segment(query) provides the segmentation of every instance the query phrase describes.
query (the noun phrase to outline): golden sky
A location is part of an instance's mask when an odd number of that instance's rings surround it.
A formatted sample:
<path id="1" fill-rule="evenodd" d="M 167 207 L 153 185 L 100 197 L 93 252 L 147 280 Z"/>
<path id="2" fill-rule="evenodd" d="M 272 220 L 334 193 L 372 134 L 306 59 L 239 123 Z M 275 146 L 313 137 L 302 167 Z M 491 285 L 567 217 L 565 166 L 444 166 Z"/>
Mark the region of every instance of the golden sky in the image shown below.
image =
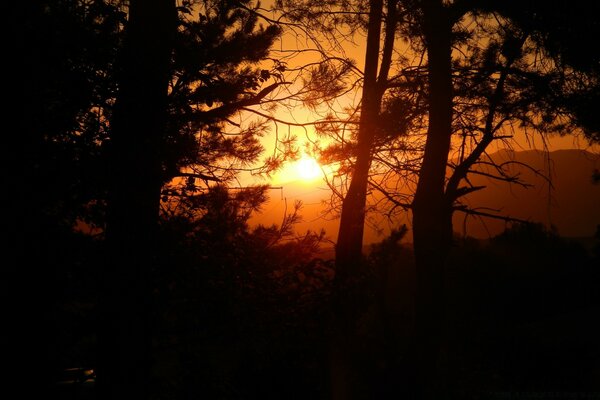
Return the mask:
<path id="1" fill-rule="evenodd" d="M 334 215 L 323 212 L 323 204 L 332 196 L 322 174 L 331 174 L 335 166 L 319 166 L 309 152 L 304 150 L 306 145 L 317 140 L 326 144 L 326 139 L 318 138 L 311 123 L 322 118 L 328 107 L 312 109 L 303 106 L 300 102 L 289 101 L 284 106 L 280 106 L 274 115 L 277 119 L 298 124 L 309 124 L 305 126 L 287 126 L 281 123 L 272 125 L 271 134 L 264 137 L 262 141 L 266 150 L 265 155 L 273 155 L 275 136 L 283 137 L 288 134 L 297 137 L 297 146 L 299 150 L 299 160 L 287 162 L 280 170 L 268 177 L 255 176 L 246 174 L 241 181 L 246 185 L 266 183 L 278 188 L 271 190 L 271 199 L 263 208 L 263 212 L 253 218 L 253 223 L 280 223 L 286 211 L 293 207 L 294 201 L 299 200 L 304 203 L 304 222 L 296 228 L 301 233 L 308 229 L 315 230 L 326 229 L 330 238 L 334 241 L 337 235 L 337 221 Z M 519 151 L 534 149 L 553 151 L 572 148 L 584 149 L 599 154 L 600 150 L 598 145 L 590 147 L 585 139 L 568 135 L 563 137 L 555 135 L 544 137 L 527 135 L 517 130 L 511 144 L 512 150 Z M 297 32 L 287 31 L 275 46 L 272 57 L 285 61 L 290 69 L 313 62 L 319 58 L 315 52 L 308 51 L 312 46 L 310 41 Z M 358 68 L 362 70 L 364 62 L 365 37 L 356 31 L 351 41 L 344 41 L 341 55 L 349 56 L 354 59 Z M 360 91 L 355 91 L 335 101 L 333 106 L 339 109 L 351 104 L 357 104 L 360 99 Z M 385 231 L 395 224 L 380 217 L 379 222 L 372 223 Z M 298 87 L 298 83 L 284 87 L 276 96 L 285 97 L 286 91 L 292 92 Z M 379 240 L 374 229 L 366 228 L 367 242 Z M 504 148 L 500 142 L 490 146 L 489 152 L 493 153 Z"/>

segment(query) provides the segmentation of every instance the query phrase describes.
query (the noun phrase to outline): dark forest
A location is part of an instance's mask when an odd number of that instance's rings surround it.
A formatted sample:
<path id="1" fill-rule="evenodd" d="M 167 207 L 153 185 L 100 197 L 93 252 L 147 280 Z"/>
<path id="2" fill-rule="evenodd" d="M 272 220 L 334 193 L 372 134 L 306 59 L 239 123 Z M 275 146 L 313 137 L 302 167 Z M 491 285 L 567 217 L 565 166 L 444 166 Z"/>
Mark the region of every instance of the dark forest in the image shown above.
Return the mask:
<path id="1" fill-rule="evenodd" d="M 579 197 L 599 198 L 600 160 L 600 5 L 586 1 L 372 0 L 368 1 L 140 0 L 42 0 L 9 5 L 6 62 L 8 66 L 4 155 L 5 207 L 3 281 L 3 359 L 7 398 L 74 399 L 600 399 L 600 220 L 592 221 L 597 230 L 566 236 L 555 226 L 535 219 L 542 212 L 514 214 L 485 194 L 497 183 L 496 192 L 552 191 L 556 177 L 521 158 L 497 158 L 540 142 L 550 164 L 551 142 L 557 138 L 577 137 L 590 164 L 572 165 L 570 182 L 591 182 L 585 189 L 568 186 Z M 271 176 L 309 154 L 322 171 L 329 198 L 320 205 L 323 215 L 340 223 L 337 232 L 324 231 L 317 221 L 308 231 L 299 230 L 304 204 L 288 202 L 278 224 L 261 221 L 260 214 L 280 188 Z M 459 222 L 468 218 L 504 224 L 502 232 L 474 238 Z M 367 225 L 381 233 L 376 243 L 365 243 Z M 599 203 L 578 213 L 597 219 Z"/>

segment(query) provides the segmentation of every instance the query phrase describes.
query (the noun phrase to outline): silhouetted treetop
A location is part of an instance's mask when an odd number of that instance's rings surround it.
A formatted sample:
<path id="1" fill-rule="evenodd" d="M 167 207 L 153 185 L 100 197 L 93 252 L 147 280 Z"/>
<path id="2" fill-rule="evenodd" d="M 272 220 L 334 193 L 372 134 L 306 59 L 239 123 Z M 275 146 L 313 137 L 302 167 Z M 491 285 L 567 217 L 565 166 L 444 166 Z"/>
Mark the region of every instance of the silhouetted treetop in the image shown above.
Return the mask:
<path id="1" fill-rule="evenodd" d="M 281 29 L 275 25 L 261 26 L 253 9 L 257 6 L 251 1 L 208 1 L 201 4 L 187 4 L 179 8 L 180 21 L 173 56 L 169 98 L 169 118 L 166 142 L 164 171 L 166 181 L 186 171 L 195 173 L 201 186 L 203 177 L 216 181 L 226 182 L 234 176 L 240 168 L 249 168 L 256 163 L 263 150 L 258 138 L 264 135 L 268 128 L 264 121 L 242 122 L 237 115 L 243 110 L 267 102 L 271 93 L 284 83 L 281 72 L 283 68 L 277 60 L 268 60 L 269 50 L 281 33 Z"/>
<path id="2" fill-rule="evenodd" d="M 597 2 L 559 0 L 548 2 L 532 0 L 524 2 L 516 1 L 482 4 L 482 9 L 487 11 L 489 7 L 514 21 L 521 31 L 529 34 L 547 56 L 551 58 L 568 84 L 553 94 L 552 106 L 560 108 L 570 114 L 576 124 L 581 127 L 589 140 L 595 142 L 600 140 L 600 122 L 595 108 L 600 101 L 600 43 L 592 38 L 600 36 L 600 23 L 596 17 L 600 11 L 600 6 Z"/>

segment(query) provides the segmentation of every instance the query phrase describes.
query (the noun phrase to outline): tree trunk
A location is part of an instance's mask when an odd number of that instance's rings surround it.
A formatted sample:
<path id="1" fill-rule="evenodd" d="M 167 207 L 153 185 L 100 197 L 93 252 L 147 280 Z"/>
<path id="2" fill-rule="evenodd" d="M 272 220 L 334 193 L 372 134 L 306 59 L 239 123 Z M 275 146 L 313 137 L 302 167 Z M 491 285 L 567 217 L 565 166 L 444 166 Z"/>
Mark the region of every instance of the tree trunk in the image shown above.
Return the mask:
<path id="1" fill-rule="evenodd" d="M 361 111 L 357 141 L 356 159 L 349 188 L 343 202 L 336 251 L 336 279 L 344 280 L 358 273 L 362 256 L 362 248 L 365 214 L 366 196 L 371 158 L 371 148 L 373 144 L 381 100 L 381 91 L 377 84 L 377 71 L 379 63 L 379 56 L 383 0 L 372 0 L 370 4 L 369 23 L 368 27 L 364 77 Z"/>
<path id="2" fill-rule="evenodd" d="M 16 393 L 22 398 L 45 398 L 53 384 L 55 361 L 51 354 L 54 333 L 49 318 L 52 314 L 56 289 L 53 285 L 55 266 L 47 257 L 52 253 L 47 242 L 49 233 L 55 226 L 55 222 L 49 219 L 45 212 L 45 194 L 38 184 L 45 175 L 40 163 L 44 140 L 43 136 L 48 129 L 43 116 L 49 106 L 45 103 L 48 79 L 54 79 L 52 72 L 55 67 L 44 58 L 37 37 L 37 24 L 44 20 L 43 4 L 36 2 L 7 4 L 9 12 L 3 17 L 8 23 L 5 35 L 5 56 L 7 82 L 6 93 L 11 93 L 11 99 L 5 102 L 4 116 L 9 123 L 4 130 L 4 142 L 2 154 L 2 179 L 5 187 L 3 225 L 4 256 L 1 269 L 2 273 L 2 339 L 3 389 L 7 397 L 14 397 L 8 393 Z M 32 379 L 32 370 L 45 372 Z"/>
<path id="3" fill-rule="evenodd" d="M 356 159 L 349 189 L 343 201 L 339 232 L 336 247 L 336 277 L 337 294 L 334 306 L 333 331 L 330 355 L 331 369 L 331 387 L 333 400 L 349 400 L 367 397 L 367 390 L 364 377 L 360 367 L 361 360 L 359 339 L 356 333 L 356 305 L 360 300 L 352 283 L 360 273 L 365 215 L 366 196 L 371 158 L 371 149 L 375 134 L 377 117 L 379 113 L 381 98 L 381 92 L 377 85 L 383 4 L 383 0 L 371 0 L 370 5 L 361 111 L 357 141 Z"/>
<path id="4" fill-rule="evenodd" d="M 436 373 L 443 327 L 443 293 L 444 267 L 451 243 L 452 235 L 451 217 L 452 210 L 444 195 L 446 169 L 452 131 L 451 23 L 441 0 L 427 0 L 423 2 L 424 29 L 428 58 L 429 90 L 429 124 L 425 152 L 413 205 L 413 235 L 417 274 L 416 311 L 416 345 L 418 384 L 418 389 L 424 399 L 431 396 L 432 383 Z"/>
<path id="5" fill-rule="evenodd" d="M 109 211 L 106 233 L 107 259 L 101 303 L 97 380 L 100 397 L 108 399 L 142 399 L 148 397 L 150 384 L 151 348 L 150 318 L 152 306 L 151 273 L 156 258 L 154 254 L 162 179 L 161 168 L 161 151 L 165 129 L 169 68 L 177 15 L 174 0 L 160 0 L 149 2 L 132 0 L 122 58 L 119 92 L 112 122 L 109 204 Z"/>

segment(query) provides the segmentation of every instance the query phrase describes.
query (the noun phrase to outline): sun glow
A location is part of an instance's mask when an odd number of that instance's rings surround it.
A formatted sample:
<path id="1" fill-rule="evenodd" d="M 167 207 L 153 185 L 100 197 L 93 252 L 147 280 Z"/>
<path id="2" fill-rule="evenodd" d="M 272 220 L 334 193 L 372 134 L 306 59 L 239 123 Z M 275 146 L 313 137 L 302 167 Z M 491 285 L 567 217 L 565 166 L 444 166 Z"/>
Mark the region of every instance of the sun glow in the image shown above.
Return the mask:
<path id="1" fill-rule="evenodd" d="M 301 158 L 285 166 L 277 175 L 277 181 L 281 182 L 302 181 L 308 182 L 316 180 L 323 177 L 323 172 L 320 166 L 316 160 L 308 155 L 303 154 Z"/>
<path id="2" fill-rule="evenodd" d="M 314 158 L 304 155 L 300 160 L 296 161 L 295 169 L 299 177 L 304 180 L 312 180 L 317 178 L 321 176 L 322 172 L 320 166 Z"/>

